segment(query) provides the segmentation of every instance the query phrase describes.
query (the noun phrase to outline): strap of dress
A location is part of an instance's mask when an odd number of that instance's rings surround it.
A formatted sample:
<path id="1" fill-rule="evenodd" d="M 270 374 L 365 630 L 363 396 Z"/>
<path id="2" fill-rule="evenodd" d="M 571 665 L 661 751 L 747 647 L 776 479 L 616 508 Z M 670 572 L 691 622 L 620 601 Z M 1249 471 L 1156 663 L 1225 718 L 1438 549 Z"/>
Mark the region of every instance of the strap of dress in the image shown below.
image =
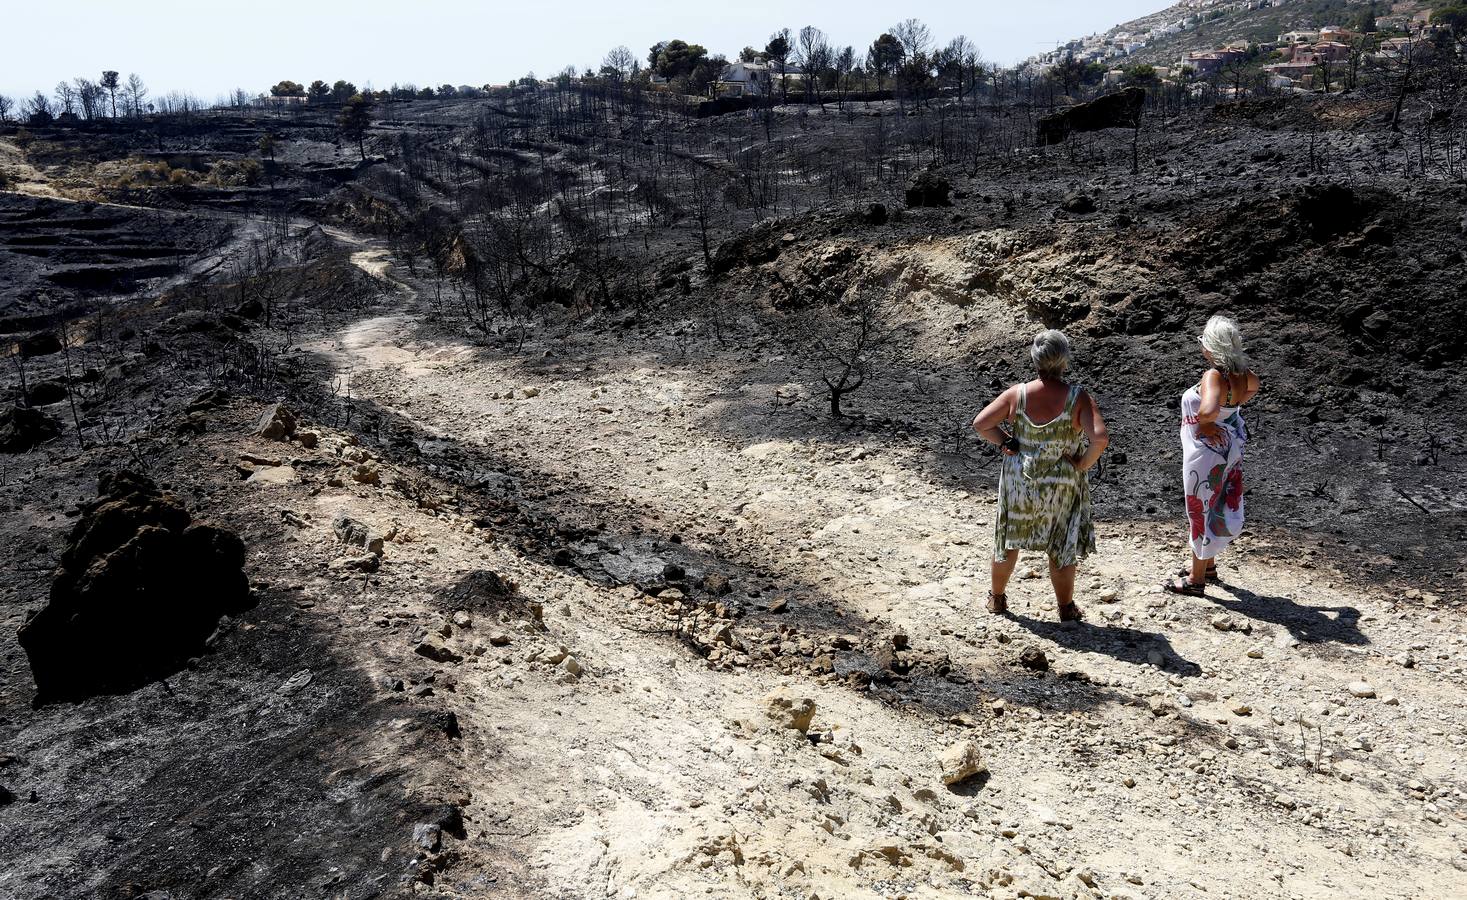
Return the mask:
<path id="1" fill-rule="evenodd" d="M 1027 414 L 1026 402 L 1027 396 L 1027 384 L 1022 384 L 1018 387 L 1020 388 L 1017 408 L 1018 412 Z"/>
<path id="2" fill-rule="evenodd" d="M 1082 389 L 1080 385 L 1076 384 L 1071 386 L 1064 410 L 1063 416 L 1066 421 L 1073 421 L 1074 406 Z"/>

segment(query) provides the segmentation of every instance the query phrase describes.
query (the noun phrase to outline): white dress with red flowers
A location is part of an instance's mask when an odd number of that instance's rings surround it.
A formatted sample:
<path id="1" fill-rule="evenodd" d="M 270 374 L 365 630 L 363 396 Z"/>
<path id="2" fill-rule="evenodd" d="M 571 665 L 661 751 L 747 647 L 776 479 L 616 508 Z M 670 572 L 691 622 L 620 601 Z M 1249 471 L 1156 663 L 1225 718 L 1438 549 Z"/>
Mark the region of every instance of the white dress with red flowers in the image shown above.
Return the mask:
<path id="1" fill-rule="evenodd" d="M 1183 452 L 1183 478 L 1192 550 L 1199 559 L 1210 559 L 1221 553 L 1242 530 L 1244 522 L 1244 493 L 1242 464 L 1248 435 L 1239 407 L 1220 407 L 1217 420 L 1218 434 L 1205 438 L 1198 435 L 1197 416 L 1201 403 L 1200 386 L 1193 386 L 1182 395 L 1181 406 L 1183 418 L 1180 435 Z"/>

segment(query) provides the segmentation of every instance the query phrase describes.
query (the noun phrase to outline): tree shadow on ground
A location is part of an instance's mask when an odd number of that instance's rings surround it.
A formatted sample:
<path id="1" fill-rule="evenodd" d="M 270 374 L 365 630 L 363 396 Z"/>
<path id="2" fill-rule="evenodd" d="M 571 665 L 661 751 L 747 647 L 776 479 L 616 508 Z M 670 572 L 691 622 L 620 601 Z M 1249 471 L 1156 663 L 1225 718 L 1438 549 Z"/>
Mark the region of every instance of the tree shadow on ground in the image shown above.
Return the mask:
<path id="1" fill-rule="evenodd" d="M 695 587 L 705 572 L 726 575 L 737 587 L 730 601 L 740 609 L 731 624 L 746 644 L 751 668 L 790 674 L 804 672 L 809 660 L 768 651 L 798 635 L 824 647 L 855 636 L 855 654 L 875 658 L 894 626 L 853 610 L 847 597 L 810 577 L 780 548 L 762 544 L 758 535 L 704 531 L 705 522 L 680 521 L 679 509 L 655 507 L 614 481 L 591 481 L 471 440 L 468 435 L 433 431 L 368 397 L 327 396 L 307 378 L 297 385 L 295 400 L 330 420 L 339 416 L 330 410 L 348 403 L 356 428 L 399 463 L 427 466 L 439 477 L 457 486 L 466 503 L 492 515 L 496 533 L 526 556 L 603 587 L 628 584 L 644 587 L 659 580 L 656 572 L 608 577 L 607 556 L 658 559 L 682 567 L 690 602 L 717 601 Z M 988 648 L 976 664 L 952 665 L 952 677 L 924 670 L 899 676 L 871 669 L 869 687 L 859 677 L 846 682 L 891 707 L 939 720 L 980 709 L 986 700 L 1001 699 L 1037 710 L 1083 711 L 1105 705 L 1129 705 L 1137 699 L 1125 690 L 1088 682 L 1080 673 L 1036 679 L 998 649 Z M 743 443 L 777 434 L 794 439 L 852 442 L 861 431 L 838 437 L 843 425 L 786 410 L 783 416 L 749 416 L 761 402 L 735 388 L 736 378 L 716 394 L 721 408 L 702 410 L 695 419 L 713 433 Z M 1169 668 L 1189 676 L 1201 672 L 1196 663 L 1181 658 L 1161 635 L 1128 629 L 1085 626 L 1077 631 L 1020 619 L 1028 631 L 1071 649 L 1105 654 L 1136 665 L 1147 663 L 1150 650 L 1162 652 Z M 630 363 L 626 354 L 566 371 L 565 361 L 544 372 L 531 355 L 513 369 L 585 377 L 590 371 L 616 372 Z M 610 614 L 624 625 L 661 619 L 665 612 L 654 605 L 627 602 Z M 686 652 L 706 656 L 710 648 L 669 631 L 666 638 Z M 865 434 L 885 444 L 903 445 L 894 422 L 883 426 L 891 435 Z M 776 594 L 790 601 L 777 616 L 767 608 L 766 600 Z M 496 488 L 487 491 L 473 475 L 494 472 Z M 432 343 L 438 339 L 432 326 L 421 326 L 417 338 Z M 310 364 L 329 372 L 329 360 L 317 357 Z M 689 531 L 696 539 L 685 542 L 671 534 Z M 492 349 L 479 351 L 488 363 Z"/>
<path id="2" fill-rule="evenodd" d="M 761 546 L 756 535 L 745 541 L 737 534 L 702 533 L 688 540 L 672 534 L 682 529 L 675 511 L 650 506 L 612 481 L 591 482 L 453 435 L 435 433 L 368 398 L 310 397 L 302 391 L 295 402 L 318 408 L 317 404 L 351 403 L 356 427 L 388 459 L 406 466 L 431 465 L 437 477 L 457 486 L 468 516 L 491 522 L 497 537 L 533 560 L 603 588 L 630 585 L 644 590 L 669 582 L 657 569 L 669 562 L 684 570 L 673 585 L 684 591 L 691 606 L 725 601 L 738 609 L 730 624 L 746 645 L 751 667 L 791 674 L 805 671 L 809 658 L 770 653 L 769 638 L 781 644 L 785 635 L 811 639 L 824 648 L 855 637 L 853 651 L 875 658 L 896 627 L 853 611 L 844 595 L 801 574 L 800 566 L 777 546 Z M 994 681 L 1012 676 L 1006 663 L 997 659 L 987 673 L 955 666 L 956 679 L 922 673 L 871 681 L 870 694 L 893 707 L 940 719 L 977 708 L 986 697 L 1001 697 L 1017 703 L 1056 708 L 1053 694 L 1029 694 Z M 1074 710 L 1130 701 L 1124 694 L 1077 684 L 1060 703 Z M 628 627 L 650 617 L 664 625 L 676 624 L 657 606 L 625 602 L 609 615 Z M 722 574 L 736 586 L 731 596 L 714 596 L 698 586 L 704 574 Z M 689 652 L 705 656 L 710 649 L 669 630 L 666 638 Z M 486 490 L 475 479 L 486 471 L 508 476 Z M 619 567 L 649 559 L 658 563 L 631 575 Z M 775 612 L 767 602 L 777 596 L 789 599 L 784 609 Z M 607 565 L 607 557 L 620 557 L 616 567 Z"/>
<path id="3" fill-rule="evenodd" d="M 1010 614 L 1013 621 L 1031 633 L 1073 651 L 1104 654 L 1118 661 L 1136 665 L 1151 665 L 1150 655 L 1153 651 L 1162 654 L 1164 669 L 1193 678 L 1201 673 L 1200 665 L 1180 655 L 1165 636 L 1158 632 L 1151 632 L 1120 626 L 1096 624 L 1089 620 L 1065 623 L 1036 619 L 1016 614 Z"/>
<path id="4" fill-rule="evenodd" d="M 1268 622 L 1286 628 L 1292 636 L 1302 643 L 1339 643 L 1351 645 L 1363 645 L 1371 642 L 1359 629 L 1360 610 L 1349 606 L 1309 606 L 1281 597 L 1262 595 L 1235 585 L 1224 585 L 1235 599 L 1209 592 L 1208 599 L 1225 609 L 1253 620 Z"/>

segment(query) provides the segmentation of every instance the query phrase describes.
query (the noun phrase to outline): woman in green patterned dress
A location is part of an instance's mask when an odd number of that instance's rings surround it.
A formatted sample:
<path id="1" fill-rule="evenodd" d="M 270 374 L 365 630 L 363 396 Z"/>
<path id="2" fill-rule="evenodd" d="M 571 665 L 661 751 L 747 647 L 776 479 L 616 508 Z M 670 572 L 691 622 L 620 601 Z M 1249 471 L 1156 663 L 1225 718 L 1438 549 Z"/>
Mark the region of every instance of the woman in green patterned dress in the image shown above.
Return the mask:
<path id="1" fill-rule="evenodd" d="M 972 425 L 977 434 L 1003 450 L 988 610 L 995 613 L 1007 612 L 1006 587 L 1022 550 L 1042 551 L 1048 555 L 1050 576 L 1063 622 L 1082 618 L 1073 596 L 1077 559 L 1095 550 L 1087 473 L 1108 445 L 1108 434 L 1097 403 L 1087 391 L 1064 380 L 1070 361 L 1069 341 L 1062 331 L 1048 329 L 1035 336 L 1030 353 L 1038 373 L 1038 379 L 1008 388 L 978 414 Z"/>

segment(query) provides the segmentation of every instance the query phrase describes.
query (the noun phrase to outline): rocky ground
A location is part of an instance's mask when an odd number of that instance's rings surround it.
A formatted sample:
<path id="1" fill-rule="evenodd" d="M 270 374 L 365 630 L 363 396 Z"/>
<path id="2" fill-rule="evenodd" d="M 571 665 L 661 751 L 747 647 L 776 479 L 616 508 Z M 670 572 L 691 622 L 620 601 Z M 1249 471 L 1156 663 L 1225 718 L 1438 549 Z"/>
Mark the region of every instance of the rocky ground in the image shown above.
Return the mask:
<path id="1" fill-rule="evenodd" d="M 1409 320 L 1446 312 L 1400 299 L 1370 274 L 1398 266 L 1417 296 L 1444 296 L 1462 263 L 1452 187 L 1423 187 L 1431 201 L 1323 194 L 1363 213 L 1337 234 L 1312 232 L 1320 185 L 1264 159 L 1235 177 L 1271 179 L 1270 213 L 1218 192 L 1180 156 L 1154 181 L 1065 168 L 1019 191 L 1008 168 L 949 173 L 965 198 L 879 227 L 827 209 L 766 226 L 727 246 L 725 276 L 646 310 L 554 315 L 485 335 L 440 310 L 432 280 L 408 270 L 379 237 L 336 225 L 318 231 L 291 330 L 153 303 L 122 320 L 149 341 L 31 357 L 27 374 L 75 388 L 91 446 L 79 447 L 66 401 L 47 406 L 61 434 L 4 460 L 0 525 L 10 561 L 0 596 L 0 844 L 0 895 L 194 896 L 941 897 L 1451 897 L 1467 872 L 1462 524 L 1460 452 L 1428 437 L 1463 421 L 1445 362 L 1450 324 L 1412 331 Z M 130 693 L 37 707 L 16 629 L 43 604 L 54 564 L 102 471 L 141 469 L 203 519 L 241 535 L 254 599 L 180 673 Z M 1010 617 L 982 612 L 993 511 L 993 459 L 960 430 L 981 402 L 1023 370 L 1020 347 L 1042 322 L 1075 334 L 1080 374 L 1104 401 L 1116 439 L 1097 488 L 1100 545 L 1079 577 L 1086 622 L 1060 626 L 1040 567 L 1022 560 Z M 1169 597 L 1154 586 L 1184 555 L 1173 487 L 1175 397 L 1197 373 L 1190 328 L 1225 306 L 1243 317 L 1266 378 L 1250 460 L 1250 529 L 1206 599 Z M 798 295 L 824 283 L 887 286 L 901 330 L 845 420 L 830 420 L 807 336 L 827 325 Z M 1373 308 L 1335 312 L 1316 280 L 1331 272 Z M 1226 122 L 1208 132 L 1226 154 L 1267 140 Z M 1197 205 L 1233 209 L 1239 228 L 1204 226 Z M 1239 274 L 1237 251 L 1268 240 L 1280 248 Z M 66 378 L 68 365 L 94 366 L 106 391 Z M 1379 305 L 1395 315 L 1376 336 L 1356 329 Z M 1096 210 L 1063 210 L 1079 194 Z"/>

